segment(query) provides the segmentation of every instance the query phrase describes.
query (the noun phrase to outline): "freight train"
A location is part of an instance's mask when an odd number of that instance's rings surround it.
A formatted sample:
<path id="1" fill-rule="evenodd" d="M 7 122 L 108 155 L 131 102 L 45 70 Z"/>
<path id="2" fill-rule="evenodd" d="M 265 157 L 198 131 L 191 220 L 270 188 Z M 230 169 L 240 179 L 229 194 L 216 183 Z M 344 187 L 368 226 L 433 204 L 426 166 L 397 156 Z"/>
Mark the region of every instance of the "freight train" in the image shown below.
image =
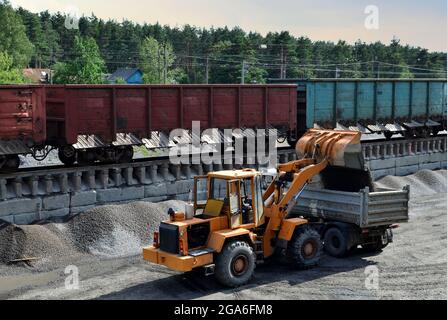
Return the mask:
<path id="1" fill-rule="evenodd" d="M 155 140 L 154 147 L 162 146 L 161 140 L 173 129 L 181 128 L 189 130 L 193 121 L 200 121 L 202 130 L 211 128 L 226 129 L 238 128 L 269 129 L 274 128 L 278 130 L 280 140 L 287 140 L 292 146 L 308 128 L 344 129 L 383 134 L 388 140 L 398 133 L 407 137 L 424 137 L 435 135 L 447 128 L 447 80 L 432 79 L 428 80 L 325 79 L 311 80 L 294 79 L 278 80 L 272 79 L 268 85 L 130 85 L 0 86 L 0 170 L 15 171 L 20 165 L 19 155 L 31 155 L 38 160 L 44 159 L 52 149 L 58 149 L 59 157 L 64 164 L 90 164 L 94 162 L 129 162 L 133 156 L 133 146 L 143 145 Z"/>
<path id="2" fill-rule="evenodd" d="M 43 159 L 52 149 L 58 149 L 59 157 L 64 164 L 71 165 L 76 162 L 83 165 L 99 162 L 128 162 L 133 159 L 133 146 L 144 145 L 146 140 L 158 140 L 154 147 L 164 145 L 160 140 L 169 136 L 169 132 L 177 128 L 191 129 L 193 121 L 200 121 L 201 130 L 214 128 L 225 129 L 241 128 L 266 129 L 276 128 L 283 137 L 296 137 L 296 105 L 297 85 L 274 84 L 272 85 L 79 85 L 53 86 L 0 86 L 0 167 L 8 171 L 18 169 L 20 163 L 19 156 L 30 154 L 38 160 Z"/>

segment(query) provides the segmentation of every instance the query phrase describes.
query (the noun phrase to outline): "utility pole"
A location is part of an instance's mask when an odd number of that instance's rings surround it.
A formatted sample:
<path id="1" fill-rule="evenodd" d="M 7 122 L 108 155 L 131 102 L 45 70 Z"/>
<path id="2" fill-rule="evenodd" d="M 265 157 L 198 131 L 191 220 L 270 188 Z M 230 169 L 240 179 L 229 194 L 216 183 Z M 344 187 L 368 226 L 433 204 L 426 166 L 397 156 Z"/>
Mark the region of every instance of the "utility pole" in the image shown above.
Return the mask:
<path id="1" fill-rule="evenodd" d="M 281 64 L 280 75 L 280 79 L 284 79 L 284 46 L 285 45 L 281 44 Z"/>
<path id="2" fill-rule="evenodd" d="M 167 82 L 167 45 L 165 41 L 164 46 L 164 60 L 163 75 L 163 79 L 165 85 Z"/>
<path id="3" fill-rule="evenodd" d="M 205 77 L 206 75 L 205 83 L 208 84 L 209 84 L 209 57 L 207 54 L 206 59 L 206 68 Z"/>
<path id="4" fill-rule="evenodd" d="M 244 59 L 242 62 L 241 78 L 241 84 L 245 84 L 245 80 L 246 66 L 246 62 Z"/>

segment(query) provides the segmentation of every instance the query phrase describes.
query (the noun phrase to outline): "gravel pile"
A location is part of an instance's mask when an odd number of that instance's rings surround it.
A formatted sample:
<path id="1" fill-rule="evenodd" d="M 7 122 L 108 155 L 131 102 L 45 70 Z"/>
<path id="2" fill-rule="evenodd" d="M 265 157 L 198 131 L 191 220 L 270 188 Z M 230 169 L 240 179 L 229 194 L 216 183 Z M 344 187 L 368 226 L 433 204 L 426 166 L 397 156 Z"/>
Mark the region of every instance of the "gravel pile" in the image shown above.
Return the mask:
<path id="1" fill-rule="evenodd" d="M 133 255 L 140 253 L 142 247 L 151 243 L 153 233 L 158 227 L 160 222 L 168 218 L 167 212 L 170 207 L 177 211 L 184 210 L 185 203 L 180 201 L 170 201 L 158 204 L 142 202 L 137 202 L 125 205 L 113 205 L 95 208 L 76 217 L 70 221 L 67 225 L 73 241 L 80 250 L 84 252 L 107 257 L 117 257 Z"/>
<path id="2" fill-rule="evenodd" d="M 81 254 L 66 235 L 54 224 L 50 224 L 44 226 L 40 225 L 20 226 L 10 225 L 0 230 L 0 263 L 7 264 L 14 260 L 27 259 L 32 259 L 32 260 L 21 262 L 16 263 L 22 265 L 28 261 L 37 270 L 43 271 L 50 269 L 59 265 L 68 259 L 77 259 Z"/>
<path id="3" fill-rule="evenodd" d="M 439 193 L 447 193 L 447 171 L 445 170 L 437 171 L 423 170 L 415 174 L 404 177 L 400 177 L 388 176 L 376 182 L 376 187 L 381 188 L 385 188 L 400 189 L 407 185 L 411 185 L 411 196 L 416 197 L 433 195 Z"/>
<path id="4" fill-rule="evenodd" d="M 73 262 L 94 257 L 99 258 L 126 257 L 140 254 L 142 247 L 152 243 L 152 234 L 158 227 L 160 222 L 168 218 L 167 212 L 170 207 L 177 211 L 184 210 L 185 203 L 180 201 L 170 201 L 159 204 L 139 202 L 123 205 L 116 205 L 99 207 L 79 215 L 64 224 L 53 224 L 24 226 L 4 225 L 0 227 L 0 264 L 7 264 L 14 260 L 32 258 L 28 265 L 21 262 L 15 264 L 22 266 L 32 266 L 33 270 L 40 271 L 52 270 L 58 267 L 68 265 Z"/>

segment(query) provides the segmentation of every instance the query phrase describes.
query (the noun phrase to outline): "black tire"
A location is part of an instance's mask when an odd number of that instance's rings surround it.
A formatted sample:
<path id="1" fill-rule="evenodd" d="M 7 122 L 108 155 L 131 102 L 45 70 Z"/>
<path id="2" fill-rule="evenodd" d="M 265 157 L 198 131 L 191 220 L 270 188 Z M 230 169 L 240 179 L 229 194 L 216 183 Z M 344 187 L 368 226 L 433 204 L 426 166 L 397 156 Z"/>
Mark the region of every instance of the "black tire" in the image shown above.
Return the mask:
<path id="1" fill-rule="evenodd" d="M 386 139 L 387 140 L 391 140 L 394 134 L 394 133 L 390 131 L 386 131 L 385 130 L 384 135 Z"/>
<path id="2" fill-rule="evenodd" d="M 5 161 L 2 168 L 1 166 L 2 171 L 7 172 L 13 172 L 17 170 L 20 166 L 20 157 L 17 155 L 7 155 Z"/>
<path id="3" fill-rule="evenodd" d="M 295 232 L 291 240 L 288 245 L 287 251 L 287 255 L 290 261 L 297 267 L 301 269 L 308 269 L 314 267 L 318 265 L 322 256 L 323 246 L 319 233 L 309 227 L 299 227 Z"/>
<path id="4" fill-rule="evenodd" d="M 77 155 L 76 151 L 73 147 L 69 146 L 67 146 L 58 149 L 58 156 L 60 161 L 64 164 L 68 166 L 69 166 L 73 165 L 76 161 Z"/>
<path id="5" fill-rule="evenodd" d="M 256 266 L 256 257 L 252 248 L 248 243 L 241 241 L 235 241 L 227 244 L 219 255 L 217 255 L 216 262 L 215 276 L 218 282 L 225 286 L 234 288 L 237 287 L 242 286 L 248 283 L 252 277 Z"/>
<path id="6" fill-rule="evenodd" d="M 116 153 L 118 153 L 118 157 L 117 162 L 120 163 L 128 163 L 132 161 L 133 160 L 134 152 L 133 148 L 132 146 L 128 146 L 123 148 Z"/>
<path id="7" fill-rule="evenodd" d="M 329 255 L 337 258 L 341 258 L 347 255 L 349 250 L 347 244 L 347 240 L 345 235 L 340 229 L 336 227 L 332 227 L 325 233 L 324 240 L 324 249 Z"/>
<path id="8" fill-rule="evenodd" d="M 380 252 L 384 249 L 390 244 L 388 243 L 384 244 L 383 242 L 382 244 L 382 240 L 378 240 L 377 242 L 370 244 L 368 244 L 362 245 L 362 248 L 367 252 L 372 253 L 376 253 Z"/>

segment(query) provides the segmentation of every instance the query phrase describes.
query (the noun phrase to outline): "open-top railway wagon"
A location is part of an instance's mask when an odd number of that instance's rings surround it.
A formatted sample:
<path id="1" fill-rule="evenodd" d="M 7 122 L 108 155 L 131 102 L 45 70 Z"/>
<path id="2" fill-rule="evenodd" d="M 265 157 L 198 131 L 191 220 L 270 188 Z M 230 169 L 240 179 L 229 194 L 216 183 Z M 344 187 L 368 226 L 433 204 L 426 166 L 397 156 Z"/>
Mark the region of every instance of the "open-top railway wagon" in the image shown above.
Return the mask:
<path id="1" fill-rule="evenodd" d="M 384 134 L 389 140 L 393 135 L 402 134 L 408 138 L 435 135 L 447 128 L 447 79 L 312 79 L 308 80 L 298 79 L 271 79 L 270 83 L 292 83 L 298 85 L 298 96 L 297 115 L 298 130 L 304 133 L 307 128 L 346 129 L 360 131 L 364 133 L 377 133 Z"/>
<path id="2" fill-rule="evenodd" d="M 144 145 L 146 140 L 152 140 L 152 145 L 163 146 L 160 140 L 169 138 L 169 133 L 175 129 L 191 130 L 194 121 L 200 122 L 200 130 L 216 128 L 221 129 L 233 129 L 240 128 L 265 129 L 276 128 L 281 136 L 296 136 L 296 85 L 121 85 L 71 85 L 47 87 L 47 140 L 49 144 L 58 148 L 60 159 L 66 164 L 72 164 L 76 161 L 87 164 L 97 161 L 129 162 L 133 155 L 133 146 Z"/>
<path id="3" fill-rule="evenodd" d="M 20 85 L 21 86 L 0 86 L 0 169 L 15 170 L 19 167 L 20 163 L 19 155 L 32 154 L 37 158 L 39 152 L 46 143 L 46 124 L 45 91 L 44 87 Z"/>
<path id="4" fill-rule="evenodd" d="M 41 160 L 54 148 L 58 148 L 60 160 L 68 166 L 77 162 L 81 164 L 90 164 L 97 161 L 104 162 L 130 162 L 133 156 L 133 146 L 148 144 L 158 147 L 169 146 L 169 132 L 175 129 L 183 129 L 190 130 L 194 121 L 200 121 L 200 130 L 213 129 L 277 129 L 282 137 L 296 136 L 296 100 L 297 90 L 296 85 L 91 85 L 70 85 L 62 86 L 50 85 L 45 87 L 37 86 L 6 86 L 0 88 L 0 170 L 16 170 L 20 163 L 18 155 L 32 154 L 36 159 Z"/>

